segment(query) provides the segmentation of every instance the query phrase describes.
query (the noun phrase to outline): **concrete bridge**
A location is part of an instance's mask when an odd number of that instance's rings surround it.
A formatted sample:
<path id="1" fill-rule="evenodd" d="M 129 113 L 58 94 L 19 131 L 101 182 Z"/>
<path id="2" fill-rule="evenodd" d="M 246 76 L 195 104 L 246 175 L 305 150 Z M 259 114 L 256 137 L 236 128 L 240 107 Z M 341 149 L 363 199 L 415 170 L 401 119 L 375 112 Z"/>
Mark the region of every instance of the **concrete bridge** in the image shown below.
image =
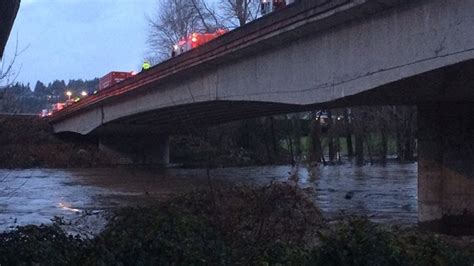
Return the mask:
<path id="1" fill-rule="evenodd" d="M 20 0 L 2 0 L 0 3 L 0 60 L 2 59 L 5 46 L 9 36 L 12 27 L 18 11 L 20 3 Z M 1 77 L 1 72 L 0 75 Z"/>
<path id="2" fill-rule="evenodd" d="M 103 148 L 126 158 L 148 162 L 168 162 L 167 136 L 187 124 L 206 126 L 243 118 L 329 107 L 364 105 L 406 104 L 418 106 L 419 181 L 419 219 L 424 225 L 440 228 L 454 222 L 474 222 L 474 15 L 474 0 L 430 0 L 408 1 L 386 0 L 302 0 L 282 11 L 272 14 L 231 32 L 203 46 L 162 63 L 95 96 L 84 100 L 54 115 L 50 120 L 56 132 L 70 132 L 99 135 Z"/>

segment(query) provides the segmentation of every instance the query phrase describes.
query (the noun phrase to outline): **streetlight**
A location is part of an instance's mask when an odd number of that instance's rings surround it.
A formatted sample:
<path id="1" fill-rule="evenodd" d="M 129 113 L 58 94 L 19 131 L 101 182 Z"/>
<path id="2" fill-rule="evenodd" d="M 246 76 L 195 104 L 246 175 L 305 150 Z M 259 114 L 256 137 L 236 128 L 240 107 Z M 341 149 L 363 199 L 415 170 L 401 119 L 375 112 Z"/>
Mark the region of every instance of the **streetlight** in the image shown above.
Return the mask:
<path id="1" fill-rule="evenodd" d="M 72 95 L 72 92 L 71 91 L 67 91 L 66 94 L 68 97 L 68 101 L 69 101 Z"/>
<path id="2" fill-rule="evenodd" d="M 85 91 L 82 91 L 81 94 L 81 96 L 85 97 L 86 96 L 89 94 Z"/>

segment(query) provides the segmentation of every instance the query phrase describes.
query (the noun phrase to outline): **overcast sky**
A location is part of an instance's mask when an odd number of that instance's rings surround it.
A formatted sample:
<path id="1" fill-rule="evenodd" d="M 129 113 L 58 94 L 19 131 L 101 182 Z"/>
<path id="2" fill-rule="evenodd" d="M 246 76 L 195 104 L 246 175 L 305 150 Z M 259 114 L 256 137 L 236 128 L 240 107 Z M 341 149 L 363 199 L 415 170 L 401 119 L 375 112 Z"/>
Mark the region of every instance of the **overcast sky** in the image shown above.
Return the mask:
<path id="1" fill-rule="evenodd" d="M 37 80 L 48 83 L 56 79 L 62 79 L 66 82 L 70 79 L 91 79 L 95 77 L 100 77 L 113 70 L 124 71 L 139 70 L 141 63 L 147 52 L 146 37 L 147 29 L 146 15 L 150 16 L 157 8 L 157 0 L 22 0 L 21 5 L 8 42 L 3 61 L 8 61 L 14 53 L 16 40 L 18 39 L 19 48 L 28 47 L 24 53 L 18 58 L 15 66 L 17 70 L 21 67 L 17 81 L 26 83 L 30 82 L 32 89 Z"/>

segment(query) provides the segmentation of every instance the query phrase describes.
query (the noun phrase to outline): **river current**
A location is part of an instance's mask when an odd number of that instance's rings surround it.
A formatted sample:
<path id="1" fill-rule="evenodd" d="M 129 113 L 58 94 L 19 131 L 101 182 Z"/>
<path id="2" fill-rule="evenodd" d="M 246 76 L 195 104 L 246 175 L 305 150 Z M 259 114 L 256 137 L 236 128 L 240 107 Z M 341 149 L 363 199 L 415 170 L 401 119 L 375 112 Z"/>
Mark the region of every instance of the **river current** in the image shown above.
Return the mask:
<path id="1" fill-rule="evenodd" d="M 66 221 L 85 213 L 97 213 L 124 206 L 133 206 L 150 204 L 158 199 L 191 189 L 207 185 L 208 181 L 205 169 L 183 169 L 177 168 L 163 169 L 119 167 L 119 168 L 83 169 L 44 169 L 12 170 L 0 169 L 0 231 L 13 228 L 19 225 L 49 223 L 56 216 L 63 217 Z M 297 172 L 297 184 L 304 188 L 311 188 L 314 192 L 314 200 L 328 218 L 334 217 L 341 213 L 366 215 L 376 222 L 405 225 L 415 224 L 417 220 L 417 164 L 389 164 L 385 166 L 369 166 L 357 167 L 350 164 L 332 166 L 323 166 L 310 170 L 301 166 Z M 212 182 L 225 185 L 240 184 L 266 185 L 272 182 L 288 182 L 292 170 L 291 166 L 261 166 L 257 167 L 221 168 L 211 170 L 210 174 Z"/>

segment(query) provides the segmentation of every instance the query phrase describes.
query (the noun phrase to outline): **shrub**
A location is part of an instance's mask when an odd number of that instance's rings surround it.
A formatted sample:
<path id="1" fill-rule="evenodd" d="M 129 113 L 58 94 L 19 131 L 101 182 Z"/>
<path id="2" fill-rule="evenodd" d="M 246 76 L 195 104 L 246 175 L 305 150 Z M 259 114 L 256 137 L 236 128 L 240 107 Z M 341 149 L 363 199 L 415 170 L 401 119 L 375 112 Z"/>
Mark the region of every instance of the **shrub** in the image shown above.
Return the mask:
<path id="1" fill-rule="evenodd" d="M 83 253 L 86 242 L 77 237 L 69 236 L 63 232 L 58 225 L 54 224 L 51 226 L 32 226 L 34 225 L 19 227 L 13 231 L 0 234 L 0 265 L 29 265 L 33 264 L 50 265 L 68 265 L 75 264 Z"/>
<path id="2" fill-rule="evenodd" d="M 392 265 L 396 266 L 407 265 L 472 265 L 468 257 L 458 251 L 441 240 L 433 237 L 433 234 L 416 231 L 406 231 L 402 230 L 392 231 L 384 229 L 377 225 L 362 217 L 351 217 L 348 219 L 339 223 L 333 228 L 324 233 L 321 233 L 319 237 L 322 242 L 321 246 L 312 252 L 311 262 L 316 265 Z"/>
<path id="3" fill-rule="evenodd" d="M 303 190 L 287 184 L 279 184 L 275 183 L 265 187 L 236 186 L 231 188 L 197 191 L 183 195 L 168 202 L 174 208 L 184 210 L 205 219 L 223 236 L 231 251 L 232 263 L 243 264 L 251 264 L 263 261 L 276 261 L 283 263 L 297 254 L 311 247 L 317 231 L 323 224 L 322 214 Z"/>
<path id="4" fill-rule="evenodd" d="M 163 265 L 172 264 L 187 265 L 224 264 L 226 260 L 227 247 L 215 230 L 199 217 L 182 212 L 178 209 L 164 207 L 162 208 L 128 208 L 120 210 L 110 222 L 107 227 L 94 241 L 92 249 L 90 249 L 85 264 L 102 264 L 147 265 Z"/>

